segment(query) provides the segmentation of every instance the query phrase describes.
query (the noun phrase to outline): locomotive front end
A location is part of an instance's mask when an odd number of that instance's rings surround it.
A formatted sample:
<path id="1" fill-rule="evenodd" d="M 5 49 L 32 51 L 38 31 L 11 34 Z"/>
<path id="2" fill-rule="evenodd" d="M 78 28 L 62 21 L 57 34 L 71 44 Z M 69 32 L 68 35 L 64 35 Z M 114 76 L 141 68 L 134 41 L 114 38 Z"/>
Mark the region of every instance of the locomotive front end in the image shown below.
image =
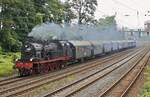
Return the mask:
<path id="1" fill-rule="evenodd" d="M 40 59 L 41 57 L 42 45 L 41 45 L 37 43 L 26 43 L 22 46 L 21 53 L 21 59 L 20 59 L 17 61 L 16 62 L 15 66 L 19 71 L 21 76 L 24 75 L 28 75 L 32 73 L 33 63 Z"/>

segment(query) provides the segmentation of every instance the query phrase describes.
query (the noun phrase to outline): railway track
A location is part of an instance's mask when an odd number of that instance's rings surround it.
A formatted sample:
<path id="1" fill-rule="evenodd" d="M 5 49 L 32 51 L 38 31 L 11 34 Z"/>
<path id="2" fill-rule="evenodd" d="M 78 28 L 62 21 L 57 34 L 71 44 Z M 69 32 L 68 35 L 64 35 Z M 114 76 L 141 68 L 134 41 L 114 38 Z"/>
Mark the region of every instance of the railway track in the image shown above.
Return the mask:
<path id="1" fill-rule="evenodd" d="M 22 81 L 22 80 L 27 80 L 27 81 L 30 81 L 31 78 L 35 77 L 38 78 L 41 77 L 41 75 L 31 76 L 30 77 L 22 77 L 20 78 L 19 76 L 14 76 L 9 78 L 5 78 L 5 79 L 0 80 L 0 86 L 4 86 L 4 85 L 7 85 L 12 83 L 15 83 L 19 81 Z M 118 55 L 119 53 L 121 53 L 120 56 L 122 53 L 127 53 L 130 52 L 136 49 L 132 49 L 114 54 L 110 56 L 104 57 L 105 58 L 99 59 L 101 61 L 101 60 L 107 60 L 113 57 L 116 57 L 116 55 Z M 95 60 L 92 60 L 92 62 L 82 63 L 88 65 L 88 64 L 93 64 L 94 62 L 97 62 L 96 58 Z M 82 64 L 76 68 L 74 69 L 82 68 L 83 67 Z M 70 70 L 67 69 L 67 71 L 69 71 L 72 70 L 72 68 L 69 68 L 72 66 L 68 67 Z M 42 76 L 44 76 L 44 77 L 47 76 L 48 74 L 42 75 Z M 51 73 L 53 73 L 51 72 Z M 74 68 L 74 67 L 73 67 Z M 59 74 L 59 73 L 58 74 Z M 53 75 L 53 74 L 52 75 Z"/>
<path id="2" fill-rule="evenodd" d="M 135 59 L 136 57 L 136 63 L 135 61 L 134 66 L 136 66 L 136 64 L 140 62 L 143 57 L 144 57 L 147 52 L 148 51 L 144 51 L 144 52 L 138 52 L 127 58 L 126 59 L 113 64 L 113 65 L 102 70 L 100 70 L 83 78 L 74 82 L 70 84 L 60 88 L 52 92 L 48 93 L 44 95 L 41 96 L 46 97 L 53 97 L 51 96 L 58 97 L 69 97 L 74 95 L 78 92 L 86 88 L 97 81 L 109 74 L 122 66 L 131 60 Z M 111 67 L 116 66 L 113 68 Z M 138 54 L 140 53 L 140 55 Z M 115 97 L 114 95 L 113 97 Z"/>
<path id="3" fill-rule="evenodd" d="M 28 85 L 31 85 L 31 86 L 26 87 L 27 86 L 27 84 L 21 85 L 22 86 L 16 87 L 15 89 L 13 86 L 12 88 L 6 89 L 5 90 L 0 92 L 1 95 L 5 95 L 3 96 L 4 97 L 4 96 L 13 96 L 13 95 L 19 94 L 25 92 L 26 90 L 32 89 L 40 86 L 44 84 L 47 84 L 48 82 L 51 82 L 55 80 L 57 80 L 64 77 L 70 75 L 71 74 L 79 72 L 79 70 L 73 71 L 72 73 L 70 72 L 68 74 L 64 74 L 64 75 L 63 74 L 60 76 L 54 79 L 52 79 L 48 81 L 43 83 L 37 84 L 36 85 L 32 86 L 33 83 L 32 82 L 30 84 L 28 83 Z M 92 66 L 90 66 L 83 69 L 83 68 L 81 69 L 81 67 L 80 67 L 80 71 L 84 70 L 84 69 L 86 70 L 87 68 L 91 68 Z M 101 62 L 96 64 L 100 64 L 101 63 L 101 64 L 104 63 L 104 59 L 103 62 Z M 108 59 L 107 60 L 105 60 L 105 62 L 108 61 Z M 124 53 L 127 53 L 127 52 L 124 52 Z M 19 90 L 19 89 L 22 89 L 22 90 Z M 120 53 L 123 54 L 123 53 Z M 134 53 L 135 53 L 135 52 Z M 130 55 L 131 55 L 131 54 Z M 129 56 L 129 55 L 128 55 Z M 114 57 L 114 56 L 113 56 Z M 119 57 L 119 56 L 118 56 Z M 111 59 L 112 60 L 112 59 Z M 102 61 L 102 60 L 101 60 Z M 94 63 L 93 63 L 94 64 Z M 56 76 L 56 75 L 55 76 Z M 40 81 L 39 81 L 40 82 Z M 26 87 L 26 88 L 25 88 Z M 18 90 L 17 89 L 18 89 Z M 19 91 L 18 91 L 19 90 Z"/>
<path id="4" fill-rule="evenodd" d="M 127 94 L 134 84 L 143 71 L 145 66 L 148 64 L 150 64 L 150 52 L 147 54 L 146 54 L 144 58 L 136 64 L 133 65 L 132 68 L 131 68 L 125 73 L 117 80 L 109 87 L 108 88 L 108 89 L 101 93 L 99 93 L 93 97 L 126 97 L 127 95 Z"/>
<path id="5" fill-rule="evenodd" d="M 34 77 L 36 77 L 34 78 L 39 80 L 44 78 L 48 78 L 59 75 L 63 73 L 67 73 L 65 72 L 60 72 L 62 73 L 55 73 L 53 74 L 51 73 L 52 76 L 49 76 L 49 74 L 41 75 L 43 76 L 39 75 L 33 76 L 20 78 L 16 76 L 14 77 L 9 78 L 2 80 L 0 80 L 0 87 L 1 85 L 0 90 L 4 87 L 6 88 L 5 84 L 6 85 L 7 85 L 19 82 L 20 80 L 20 83 L 23 79 L 23 82 L 32 81 Z M 81 65 L 76 68 L 72 67 L 74 68 L 70 68 L 68 66 L 68 69 L 64 70 L 68 72 L 69 71 L 70 71 L 84 67 L 85 64 L 86 65 L 92 64 L 98 61 L 104 61 L 102 62 L 108 61 L 114 58 L 115 57 L 121 56 L 122 54 L 127 53 L 131 51 L 134 51 L 132 50 L 127 50 L 129 51 L 124 51 L 119 54 L 119 53 L 111 55 L 112 56 L 105 57 L 101 59 L 86 63 L 84 63 L 84 65 Z"/>

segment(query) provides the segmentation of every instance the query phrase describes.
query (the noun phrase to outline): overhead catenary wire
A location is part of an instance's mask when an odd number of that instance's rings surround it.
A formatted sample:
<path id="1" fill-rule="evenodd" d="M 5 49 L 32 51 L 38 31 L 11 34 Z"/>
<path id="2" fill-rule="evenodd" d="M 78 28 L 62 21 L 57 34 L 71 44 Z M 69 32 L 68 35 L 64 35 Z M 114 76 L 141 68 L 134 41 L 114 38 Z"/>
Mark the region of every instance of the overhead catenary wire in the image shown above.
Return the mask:
<path id="1" fill-rule="evenodd" d="M 136 11 L 136 15 L 137 13 L 140 14 L 144 14 L 142 15 L 146 16 L 146 13 L 138 10 L 138 9 L 133 8 L 117 0 L 112 0 L 113 2 L 125 7 L 133 11 Z M 139 4 L 136 2 L 135 1 L 135 0 L 133 0 L 129 1 L 134 3 L 132 4 L 134 4 L 141 5 Z M 143 7 L 143 6 L 142 5 L 142 7 Z"/>
<path id="2" fill-rule="evenodd" d="M 141 12 L 137 9 L 131 7 L 117 0 L 112 0 L 113 2 L 118 4 L 124 7 L 136 12 L 137 22 L 137 27 L 139 27 L 141 23 L 140 22 L 140 18 L 139 14 L 141 14 L 141 13 L 145 15 L 145 13 Z"/>
<path id="3" fill-rule="evenodd" d="M 112 0 L 113 2 L 123 6 L 133 11 L 137 11 L 137 9 L 135 9 L 121 2 L 117 0 Z"/>

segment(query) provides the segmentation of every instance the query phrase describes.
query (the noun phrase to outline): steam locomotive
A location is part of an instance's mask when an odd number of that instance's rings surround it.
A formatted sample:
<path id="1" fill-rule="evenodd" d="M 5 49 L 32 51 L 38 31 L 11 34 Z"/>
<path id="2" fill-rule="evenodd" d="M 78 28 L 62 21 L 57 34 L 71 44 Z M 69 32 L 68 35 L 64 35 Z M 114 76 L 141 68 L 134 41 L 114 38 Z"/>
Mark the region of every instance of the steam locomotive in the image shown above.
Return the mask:
<path id="1" fill-rule="evenodd" d="M 28 40 L 27 40 L 22 47 L 21 52 L 21 59 L 17 60 L 15 66 L 18 69 L 20 76 L 32 75 L 35 74 L 44 73 L 48 73 L 48 72 L 66 67 L 69 64 L 78 61 L 83 61 L 86 59 L 92 58 L 96 56 L 113 52 L 118 51 L 129 48 L 132 48 L 136 46 L 136 42 L 132 40 L 116 41 L 104 41 L 106 42 L 98 41 L 84 41 L 74 40 L 76 41 L 70 40 L 56 40 L 44 41 L 40 41 L 32 39 Z"/>

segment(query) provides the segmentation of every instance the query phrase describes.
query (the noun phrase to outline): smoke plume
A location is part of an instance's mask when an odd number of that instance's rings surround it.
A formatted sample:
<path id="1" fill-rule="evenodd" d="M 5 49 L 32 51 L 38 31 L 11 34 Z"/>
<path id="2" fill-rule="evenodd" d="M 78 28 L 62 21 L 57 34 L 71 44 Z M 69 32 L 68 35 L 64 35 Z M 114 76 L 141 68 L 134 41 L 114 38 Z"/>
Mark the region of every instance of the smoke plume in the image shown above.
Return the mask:
<path id="1" fill-rule="evenodd" d="M 31 32 L 30 34 L 29 32 L 29 36 L 31 36 L 37 39 L 48 40 L 52 39 L 69 40 L 120 40 L 124 39 L 124 34 L 120 32 L 117 31 L 117 29 L 116 24 L 107 26 L 95 25 L 80 25 L 74 24 L 70 25 L 68 24 L 64 24 L 60 25 L 52 23 L 43 23 L 43 24 L 35 26 Z"/>

